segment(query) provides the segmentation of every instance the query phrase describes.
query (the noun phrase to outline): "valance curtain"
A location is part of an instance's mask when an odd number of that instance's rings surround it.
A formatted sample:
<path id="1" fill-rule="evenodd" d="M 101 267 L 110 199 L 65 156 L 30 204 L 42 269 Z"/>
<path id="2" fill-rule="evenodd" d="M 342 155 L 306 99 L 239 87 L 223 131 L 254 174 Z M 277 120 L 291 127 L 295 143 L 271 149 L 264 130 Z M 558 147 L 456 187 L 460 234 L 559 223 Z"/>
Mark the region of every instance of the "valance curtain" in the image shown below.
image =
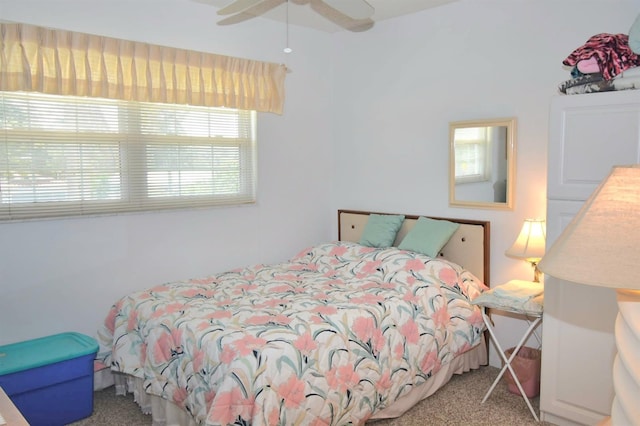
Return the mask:
<path id="1" fill-rule="evenodd" d="M 284 102 L 284 79 L 287 71 L 284 65 L 161 46 L 69 31 L 45 28 L 24 24 L 2 23 L 0 27 L 0 91 L 35 91 L 49 94 L 99 97 L 132 101 L 184 104 L 199 106 L 226 107 L 282 114 Z"/>

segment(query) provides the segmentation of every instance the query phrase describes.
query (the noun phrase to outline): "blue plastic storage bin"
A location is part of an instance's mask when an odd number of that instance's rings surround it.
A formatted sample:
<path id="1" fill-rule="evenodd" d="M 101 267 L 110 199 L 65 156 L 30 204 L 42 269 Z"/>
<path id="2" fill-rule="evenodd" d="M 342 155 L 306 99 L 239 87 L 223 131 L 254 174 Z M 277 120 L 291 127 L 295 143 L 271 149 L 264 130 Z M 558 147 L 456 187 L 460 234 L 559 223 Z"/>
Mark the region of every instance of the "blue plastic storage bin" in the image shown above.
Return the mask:
<path id="1" fill-rule="evenodd" d="M 51 426 L 64 425 L 89 416 L 93 413 L 93 363 L 98 347 L 96 340 L 80 333 L 68 332 L 12 344 L 0 346 L 0 385 L 31 426 Z"/>

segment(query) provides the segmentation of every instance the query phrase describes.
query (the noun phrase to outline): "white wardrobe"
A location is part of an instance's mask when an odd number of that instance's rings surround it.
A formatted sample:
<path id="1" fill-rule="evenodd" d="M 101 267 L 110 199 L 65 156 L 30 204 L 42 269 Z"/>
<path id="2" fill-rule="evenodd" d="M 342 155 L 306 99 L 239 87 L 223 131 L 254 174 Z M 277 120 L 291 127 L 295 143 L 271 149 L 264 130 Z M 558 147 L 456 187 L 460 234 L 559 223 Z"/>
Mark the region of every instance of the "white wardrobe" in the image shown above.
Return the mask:
<path id="1" fill-rule="evenodd" d="M 543 324 L 541 388 L 540 403 L 541 419 L 558 425 L 595 424 L 610 414 L 610 409 L 613 398 L 612 367 L 615 354 L 614 325 L 617 309 L 615 291 L 567 282 L 545 276 L 545 308 Z M 640 163 L 640 90 L 557 96 L 552 101 L 550 115 L 548 158 L 547 229 L 547 248 L 552 244 L 599 183 L 608 175 L 613 165 Z"/>

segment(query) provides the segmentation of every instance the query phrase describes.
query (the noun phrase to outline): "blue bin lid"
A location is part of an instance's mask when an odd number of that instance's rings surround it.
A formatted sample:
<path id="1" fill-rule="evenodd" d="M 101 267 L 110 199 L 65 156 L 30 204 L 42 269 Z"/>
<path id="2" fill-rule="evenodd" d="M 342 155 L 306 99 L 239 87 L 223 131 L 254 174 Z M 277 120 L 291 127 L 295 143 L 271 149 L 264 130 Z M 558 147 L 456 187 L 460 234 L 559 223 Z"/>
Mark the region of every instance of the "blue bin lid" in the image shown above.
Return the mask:
<path id="1" fill-rule="evenodd" d="M 97 352 L 98 345 L 96 340 L 88 336 L 79 333 L 71 332 L 67 332 L 21 342 L 0 346 L 0 375 L 5 375 L 42 366 L 64 361 Z"/>

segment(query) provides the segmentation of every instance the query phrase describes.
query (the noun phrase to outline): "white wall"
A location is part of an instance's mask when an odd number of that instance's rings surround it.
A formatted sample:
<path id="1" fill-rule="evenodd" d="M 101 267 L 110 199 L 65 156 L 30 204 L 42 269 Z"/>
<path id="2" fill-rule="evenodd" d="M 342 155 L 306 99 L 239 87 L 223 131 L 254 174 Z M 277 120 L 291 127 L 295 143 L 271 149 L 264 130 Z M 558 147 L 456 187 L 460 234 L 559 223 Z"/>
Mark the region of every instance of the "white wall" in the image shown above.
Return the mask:
<path id="1" fill-rule="evenodd" d="M 219 208 L 188 211 L 0 224 L 0 344 L 66 331 L 79 331 L 93 336 L 113 302 L 130 291 L 173 280 L 202 276 L 253 263 L 281 261 L 294 255 L 304 247 L 332 237 L 331 223 L 336 217 L 330 202 L 330 186 L 332 154 L 330 124 L 332 100 L 327 95 L 331 87 L 331 39 L 325 33 L 297 28 L 291 30 L 298 51 L 288 59 L 283 52 L 285 28 L 282 24 L 261 20 L 230 27 L 217 26 L 216 8 L 187 0 L 0 0 L 0 18 L 8 20 L 235 56 L 274 62 L 285 62 L 293 71 L 286 76 L 286 104 L 283 116 L 262 113 L 258 115 L 258 140 L 259 196 L 256 205 L 234 208 Z"/>
<path id="2" fill-rule="evenodd" d="M 558 83 L 570 78 L 569 70 L 563 67 L 562 60 L 595 33 L 627 33 L 640 8 L 638 1 L 590 0 L 462 0 L 410 16 L 377 23 L 373 29 L 363 34 L 336 34 L 336 45 L 342 46 L 335 59 L 335 90 L 341 100 L 334 108 L 334 139 L 336 158 L 336 181 L 333 207 L 491 220 L 491 283 L 494 287 L 511 279 L 533 279 L 529 263 L 505 257 L 504 251 L 513 243 L 525 218 L 546 216 L 546 146 L 548 138 L 548 111 L 551 97 L 556 96 Z M 517 118 L 517 173 L 514 211 L 498 211 L 448 207 L 448 123 L 452 121 L 513 116 Z M 516 345 L 527 323 L 495 314 L 497 333 L 505 348 Z M 500 361 L 492 355 L 492 364 Z"/>
<path id="3" fill-rule="evenodd" d="M 285 39 L 284 25 L 260 19 L 229 27 L 217 27 L 215 9 L 189 0 L 0 0 L 0 18 L 247 58 L 286 63 L 293 70 L 287 77 L 287 97 L 284 115 L 259 114 L 259 200 L 255 206 L 165 213 L 0 224 L 0 344 L 72 329 L 92 335 L 112 302 L 124 293 L 160 282 L 207 274 L 250 263 L 283 260 L 309 244 L 337 236 L 336 209 L 347 208 L 484 219 L 492 221 L 492 286 L 513 278 L 528 279 L 533 275 L 527 264 L 504 256 L 526 217 L 545 217 L 546 153 L 549 102 L 558 84 L 570 76 L 560 62 L 589 37 L 600 32 L 626 33 L 640 9 L 637 0 L 463 0 L 413 15 L 380 22 L 369 32 L 328 34 L 291 26 L 290 39 L 295 52 L 287 57 L 281 52 Z M 448 208 L 448 125 L 449 121 L 512 116 L 518 118 L 516 204 L 511 212 Z M 524 327 L 522 322 L 496 316 L 497 332 L 507 346 L 516 342 Z"/>

